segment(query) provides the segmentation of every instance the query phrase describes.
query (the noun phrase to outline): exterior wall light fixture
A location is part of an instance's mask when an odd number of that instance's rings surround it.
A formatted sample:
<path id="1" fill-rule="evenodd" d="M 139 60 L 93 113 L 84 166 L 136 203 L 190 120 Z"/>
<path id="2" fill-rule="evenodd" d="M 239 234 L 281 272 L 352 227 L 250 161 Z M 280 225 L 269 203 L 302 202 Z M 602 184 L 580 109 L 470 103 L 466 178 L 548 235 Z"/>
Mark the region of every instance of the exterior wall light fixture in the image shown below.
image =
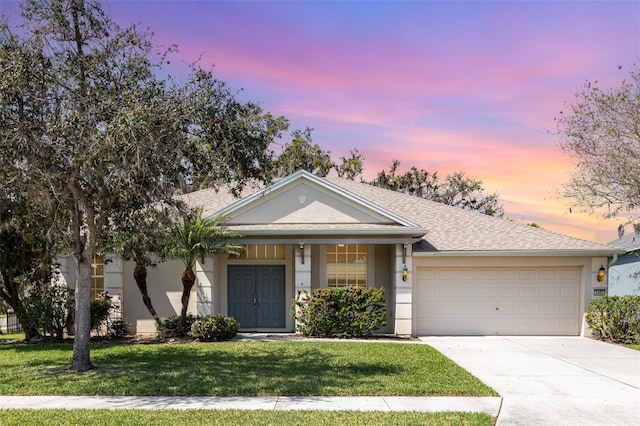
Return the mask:
<path id="1" fill-rule="evenodd" d="M 403 266 L 402 273 L 402 279 L 403 281 L 407 281 L 408 277 L 408 270 L 406 264 Z"/>
<path id="2" fill-rule="evenodd" d="M 601 266 L 598 271 L 596 278 L 597 282 L 603 282 L 606 276 L 606 271 L 604 267 L 605 266 Z"/>

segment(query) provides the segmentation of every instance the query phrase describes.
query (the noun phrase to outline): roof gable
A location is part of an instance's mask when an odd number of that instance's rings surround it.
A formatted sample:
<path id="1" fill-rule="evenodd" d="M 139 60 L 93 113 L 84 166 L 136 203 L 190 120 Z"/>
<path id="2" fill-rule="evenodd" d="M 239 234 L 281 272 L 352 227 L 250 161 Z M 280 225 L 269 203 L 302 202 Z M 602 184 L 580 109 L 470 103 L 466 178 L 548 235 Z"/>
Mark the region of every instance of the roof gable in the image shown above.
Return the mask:
<path id="1" fill-rule="evenodd" d="M 376 225 L 391 224 L 409 227 L 417 227 L 414 223 L 342 188 L 328 181 L 304 171 L 300 171 L 230 205 L 215 214 L 227 216 L 227 223 L 231 225 L 282 224 L 305 224 L 309 225 L 328 224 L 369 224 Z"/>

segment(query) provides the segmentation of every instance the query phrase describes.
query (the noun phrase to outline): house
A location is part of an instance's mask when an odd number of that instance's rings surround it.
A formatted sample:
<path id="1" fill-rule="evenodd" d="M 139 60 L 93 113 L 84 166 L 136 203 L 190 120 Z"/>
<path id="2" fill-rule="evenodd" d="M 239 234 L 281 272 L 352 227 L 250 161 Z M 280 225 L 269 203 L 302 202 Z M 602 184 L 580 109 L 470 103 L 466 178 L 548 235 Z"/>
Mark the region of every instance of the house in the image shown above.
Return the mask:
<path id="1" fill-rule="evenodd" d="M 633 232 L 609 243 L 608 245 L 621 249 L 624 253 L 620 256 L 616 256 L 610 259 L 610 265 L 608 269 L 608 294 L 611 296 L 640 295 L 640 232 Z"/>
<path id="2" fill-rule="evenodd" d="M 203 206 L 206 216 L 227 216 L 227 227 L 243 235 L 237 241 L 247 247 L 241 256 L 210 256 L 197 264 L 197 280 L 189 305 L 191 313 L 201 315 L 220 313 L 234 317 L 245 331 L 292 332 L 296 326 L 289 314 L 293 300 L 299 292 L 321 287 L 355 285 L 384 288 L 388 306 L 388 325 L 379 332 L 400 335 L 582 335 L 585 331 L 583 317 L 589 301 L 607 285 L 596 280 L 599 268 L 607 263 L 607 256 L 622 254 L 621 250 L 537 228 L 437 203 L 400 193 L 341 178 L 322 178 L 300 171 L 252 193 L 248 191 L 239 200 L 224 191 L 204 190 L 182 196 L 188 204 Z M 111 256 L 108 263 L 96 266 L 96 292 L 102 288 L 121 298 L 125 318 L 138 333 L 154 331 L 154 325 L 144 306 L 132 276 L 133 265 Z M 166 316 L 180 312 L 182 263 L 166 262 L 148 273 L 150 296 L 159 315 Z M 73 264 L 69 261 L 61 267 L 64 274 L 72 274 Z"/>

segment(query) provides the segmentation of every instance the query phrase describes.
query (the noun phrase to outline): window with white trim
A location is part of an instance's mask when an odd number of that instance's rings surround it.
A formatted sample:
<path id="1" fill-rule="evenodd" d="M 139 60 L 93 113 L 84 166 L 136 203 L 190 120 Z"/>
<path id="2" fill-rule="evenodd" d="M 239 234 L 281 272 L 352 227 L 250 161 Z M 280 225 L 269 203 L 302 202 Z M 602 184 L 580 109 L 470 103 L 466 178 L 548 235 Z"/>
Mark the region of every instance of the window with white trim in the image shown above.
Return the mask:
<path id="1" fill-rule="evenodd" d="M 257 259 L 262 260 L 285 259 L 285 244 L 248 244 L 243 246 L 243 249 L 239 255 L 230 255 L 229 258 L 234 259 Z"/>
<path id="2" fill-rule="evenodd" d="M 326 246 L 327 266 L 327 283 L 328 287 L 345 287 L 349 286 L 366 287 L 367 283 L 367 244 L 331 244 Z"/>
<path id="3" fill-rule="evenodd" d="M 91 300 L 96 299 L 98 294 L 104 292 L 104 256 L 100 255 L 94 255 L 91 264 L 92 268 L 91 285 L 90 294 Z"/>

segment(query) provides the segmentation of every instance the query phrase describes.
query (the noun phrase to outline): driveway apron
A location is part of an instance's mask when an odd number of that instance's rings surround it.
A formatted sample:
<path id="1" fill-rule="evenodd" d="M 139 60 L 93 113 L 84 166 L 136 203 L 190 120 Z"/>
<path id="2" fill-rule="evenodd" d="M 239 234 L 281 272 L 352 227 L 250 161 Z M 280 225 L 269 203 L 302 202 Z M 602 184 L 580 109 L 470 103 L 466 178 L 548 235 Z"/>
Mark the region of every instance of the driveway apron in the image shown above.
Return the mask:
<path id="1" fill-rule="evenodd" d="M 582 337 L 425 337 L 420 339 L 438 350 L 497 391 L 504 398 L 496 425 L 625 425 L 640 424 L 640 352 L 619 346 Z"/>

